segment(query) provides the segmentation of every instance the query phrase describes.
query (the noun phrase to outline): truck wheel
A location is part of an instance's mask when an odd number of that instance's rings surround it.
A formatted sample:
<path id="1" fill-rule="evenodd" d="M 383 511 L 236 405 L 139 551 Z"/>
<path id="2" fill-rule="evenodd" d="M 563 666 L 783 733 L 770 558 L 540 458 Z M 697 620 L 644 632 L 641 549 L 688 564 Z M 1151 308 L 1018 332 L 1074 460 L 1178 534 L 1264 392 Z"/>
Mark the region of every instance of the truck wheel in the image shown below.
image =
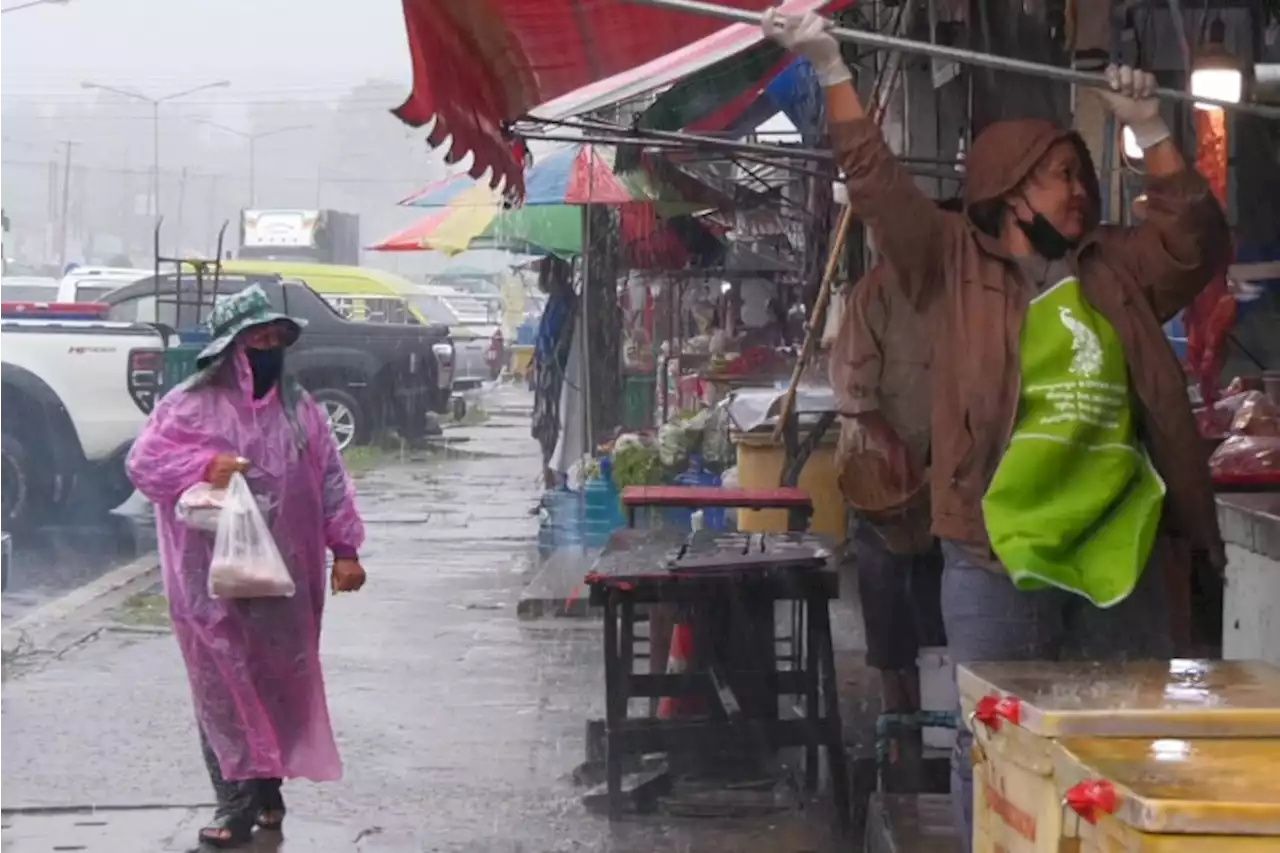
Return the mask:
<path id="1" fill-rule="evenodd" d="M 84 505 L 91 511 L 108 512 L 120 506 L 133 495 L 135 485 L 129 480 L 124 464 L 124 458 L 120 457 L 100 464 L 83 474 L 83 482 L 78 484 Z"/>
<path id="2" fill-rule="evenodd" d="M 48 508 L 48 490 L 41 481 L 39 473 L 41 466 L 16 436 L 6 433 L 2 437 L 2 452 L 0 458 L 2 469 L 2 480 L 0 484 L 0 503 L 2 507 L 4 529 L 16 532 L 35 525 Z"/>
<path id="3" fill-rule="evenodd" d="M 326 418 L 331 432 L 340 451 L 344 451 L 353 444 L 368 444 L 370 431 L 362 408 L 356 399 L 346 392 L 335 389 L 321 389 L 310 392 L 313 398 L 320 407 Z"/>

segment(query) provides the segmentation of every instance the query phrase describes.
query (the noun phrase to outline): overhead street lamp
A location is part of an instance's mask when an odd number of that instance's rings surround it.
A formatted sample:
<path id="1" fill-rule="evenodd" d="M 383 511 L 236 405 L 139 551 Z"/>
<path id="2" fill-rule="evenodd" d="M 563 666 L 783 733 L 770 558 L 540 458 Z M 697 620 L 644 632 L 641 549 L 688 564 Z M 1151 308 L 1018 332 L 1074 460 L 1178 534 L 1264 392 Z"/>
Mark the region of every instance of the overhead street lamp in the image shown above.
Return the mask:
<path id="1" fill-rule="evenodd" d="M 294 125 L 257 132 L 248 132 L 207 120 L 196 119 L 197 123 L 211 127 L 247 140 L 249 149 L 249 207 L 256 207 L 256 144 L 258 140 L 287 132 L 312 129 L 312 125 Z"/>
<path id="2" fill-rule="evenodd" d="M 44 5 L 66 5 L 70 0 L 28 0 L 28 2 L 24 2 L 1 8 L 0 13 L 7 13 Z"/>
<path id="3" fill-rule="evenodd" d="M 160 209 L 160 136 L 159 132 L 160 106 L 164 103 L 214 88 L 224 88 L 230 86 L 230 81 L 220 80 L 176 92 L 159 97 L 152 97 L 135 91 L 87 81 L 81 83 L 82 89 L 99 90 L 142 101 L 151 104 L 153 117 L 152 205 L 154 214 L 158 216 Z"/>
<path id="4" fill-rule="evenodd" d="M 1224 47 L 1225 25 L 1222 19 L 1215 19 L 1210 25 L 1207 38 L 1197 52 L 1190 78 L 1190 88 L 1193 95 L 1213 98 L 1230 103 L 1240 103 L 1243 91 L 1243 76 L 1241 63 Z M 1204 110 L 1221 110 L 1222 106 L 1196 101 L 1196 108 Z"/>

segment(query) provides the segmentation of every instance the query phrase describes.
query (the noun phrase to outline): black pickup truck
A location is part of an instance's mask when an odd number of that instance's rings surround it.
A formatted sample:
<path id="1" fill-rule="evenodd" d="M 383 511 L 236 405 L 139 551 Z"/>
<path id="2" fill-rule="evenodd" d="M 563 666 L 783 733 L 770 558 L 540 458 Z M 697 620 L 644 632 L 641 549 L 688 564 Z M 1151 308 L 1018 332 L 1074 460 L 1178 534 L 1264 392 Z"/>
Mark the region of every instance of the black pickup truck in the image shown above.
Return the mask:
<path id="1" fill-rule="evenodd" d="M 452 391 L 454 348 L 446 326 L 373 324 L 348 321 L 306 284 L 274 275 L 222 275 L 215 288 L 209 280 L 198 289 L 191 275 L 166 274 L 140 281 L 107 294 L 101 301 L 110 305 L 109 318 L 158 325 L 164 333 L 181 333 L 203 324 L 215 300 L 256 284 L 262 287 L 278 310 L 308 321 L 302 337 L 290 350 L 285 366 L 324 408 L 340 448 L 369 442 L 381 429 L 392 428 L 408 441 L 420 440 L 427 428 L 426 412 L 447 412 Z"/>

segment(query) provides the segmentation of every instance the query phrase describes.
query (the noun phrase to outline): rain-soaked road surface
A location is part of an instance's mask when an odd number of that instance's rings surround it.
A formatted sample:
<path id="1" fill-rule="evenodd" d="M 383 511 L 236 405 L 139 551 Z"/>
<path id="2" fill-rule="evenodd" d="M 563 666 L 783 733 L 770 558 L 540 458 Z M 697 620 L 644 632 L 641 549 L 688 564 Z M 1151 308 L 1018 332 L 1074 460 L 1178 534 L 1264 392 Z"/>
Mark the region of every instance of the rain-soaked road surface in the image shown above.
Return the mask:
<path id="1" fill-rule="evenodd" d="M 62 521 L 19 537 L 14 541 L 9 584 L 0 598 L 0 612 L 6 622 L 20 617 L 35 608 L 99 577 L 109 571 L 155 550 L 155 535 L 148 505 L 135 497 L 115 512 Z"/>
<path id="2" fill-rule="evenodd" d="M 362 555 L 370 580 L 362 593 L 332 599 L 326 611 L 323 653 L 331 712 L 346 768 L 342 783 L 287 783 L 290 814 L 284 836 L 262 835 L 251 849 L 298 853 L 424 851 L 810 851 L 850 848 L 830 844 L 826 811 L 775 811 L 731 821 L 650 816 L 611 824 L 584 809 L 569 774 L 584 759 L 584 720 L 603 715 L 603 683 L 598 620 L 519 621 L 514 610 L 522 585 L 531 574 L 537 521 L 529 513 L 538 492 L 537 446 L 528 438 L 528 394 L 502 387 L 489 395 L 490 422 L 449 432 L 469 438 L 465 453 L 385 460 L 358 481 L 370 539 Z M 42 853 L 53 849 L 148 853 L 189 849 L 212 795 L 199 754 L 185 675 L 175 643 L 165 628 L 118 625 L 56 659 L 6 680 L 3 691 L 3 853 Z M 110 807 L 92 814 L 69 814 L 69 808 Z"/>

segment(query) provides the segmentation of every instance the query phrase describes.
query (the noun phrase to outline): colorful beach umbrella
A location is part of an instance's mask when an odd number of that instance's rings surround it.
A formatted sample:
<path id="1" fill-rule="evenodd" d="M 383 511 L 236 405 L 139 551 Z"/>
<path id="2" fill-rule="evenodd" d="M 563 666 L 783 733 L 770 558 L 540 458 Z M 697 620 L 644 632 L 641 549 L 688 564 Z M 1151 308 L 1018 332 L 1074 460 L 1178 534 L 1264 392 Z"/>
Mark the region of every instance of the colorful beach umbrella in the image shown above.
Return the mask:
<path id="1" fill-rule="evenodd" d="M 609 205 L 640 201 L 656 201 L 659 192 L 640 171 L 624 175 L 615 174 L 616 147 L 606 145 L 574 144 L 557 149 L 534 163 L 526 173 L 524 206 L 603 204 Z M 475 187 L 475 181 L 470 176 L 462 175 L 436 184 L 400 202 L 402 205 L 420 207 L 457 206 L 467 187 Z"/>
<path id="2" fill-rule="evenodd" d="M 534 164 L 526 174 L 524 204 L 513 208 L 505 204 L 501 194 L 464 174 L 439 182 L 401 201 L 401 205 L 436 209 L 431 215 L 370 248 L 386 251 L 431 249 L 453 253 L 480 246 L 527 251 L 545 251 L 564 257 L 580 254 L 582 247 L 582 206 L 589 204 L 620 206 L 632 233 L 649 235 L 661 226 L 657 219 L 709 209 L 711 202 L 691 199 L 691 189 L 658 182 L 642 168 L 625 173 L 615 172 L 616 146 L 576 144 L 555 150 Z"/>

